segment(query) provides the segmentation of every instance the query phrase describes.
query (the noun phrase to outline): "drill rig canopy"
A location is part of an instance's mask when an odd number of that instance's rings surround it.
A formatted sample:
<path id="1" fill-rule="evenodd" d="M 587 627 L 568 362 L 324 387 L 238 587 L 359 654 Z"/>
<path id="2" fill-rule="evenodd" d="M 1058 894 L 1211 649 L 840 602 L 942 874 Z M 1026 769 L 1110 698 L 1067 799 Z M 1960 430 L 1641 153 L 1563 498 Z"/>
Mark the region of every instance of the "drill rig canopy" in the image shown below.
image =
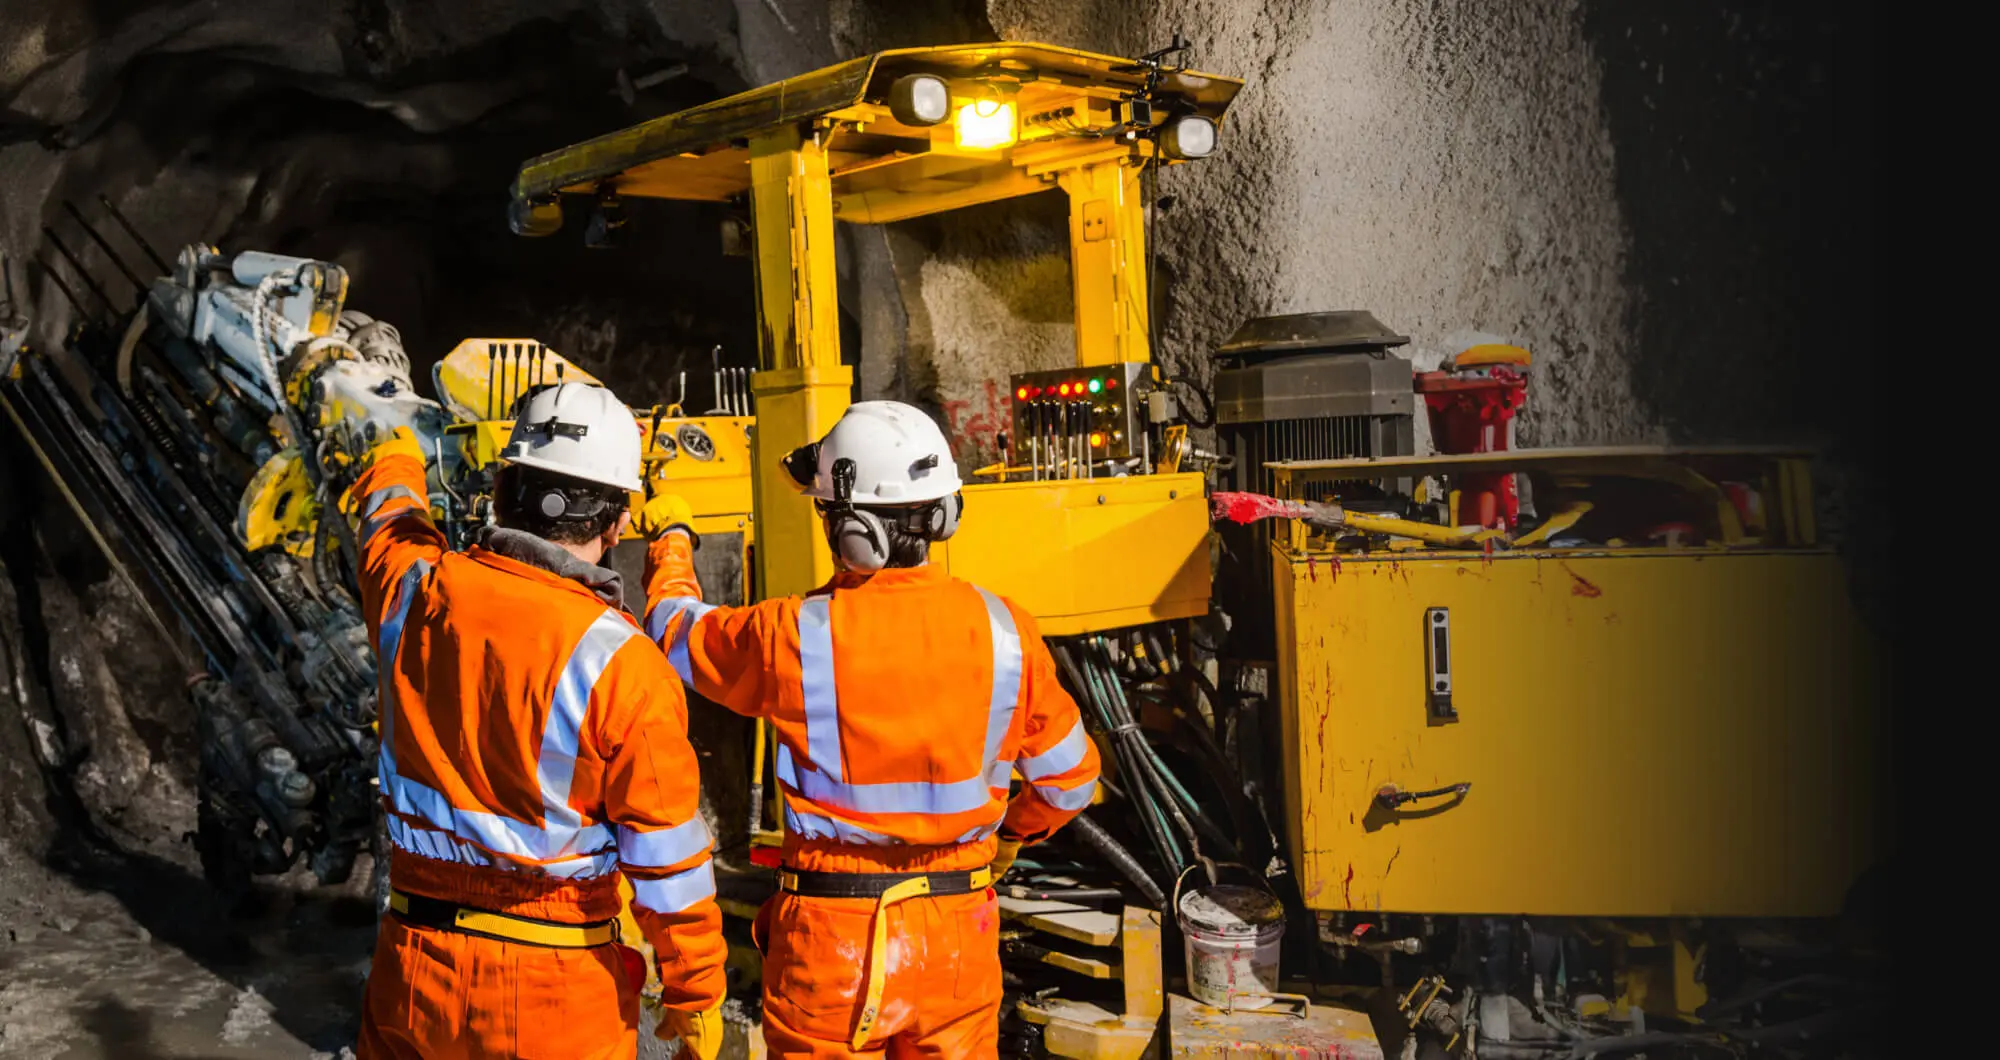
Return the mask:
<path id="1" fill-rule="evenodd" d="M 752 138 L 780 126 L 812 125 L 827 139 L 835 217 L 855 223 L 882 223 L 1053 188 L 1056 172 L 1097 160 L 1153 154 L 1155 133 L 1169 161 L 1198 157 L 1214 147 L 1214 133 L 1243 81 L 1042 44 L 1003 43 L 887 50 L 662 117 L 528 160 L 512 188 L 517 222 L 537 206 L 547 214 L 559 194 L 600 194 L 614 187 L 618 195 L 726 202 L 751 190 Z M 1016 117 L 1014 136 L 968 140 L 954 127 L 967 118 L 987 123 L 1010 112 Z M 1205 130 L 1179 127 L 1189 120 L 1208 124 Z M 921 106 L 897 105 L 912 94 Z"/>

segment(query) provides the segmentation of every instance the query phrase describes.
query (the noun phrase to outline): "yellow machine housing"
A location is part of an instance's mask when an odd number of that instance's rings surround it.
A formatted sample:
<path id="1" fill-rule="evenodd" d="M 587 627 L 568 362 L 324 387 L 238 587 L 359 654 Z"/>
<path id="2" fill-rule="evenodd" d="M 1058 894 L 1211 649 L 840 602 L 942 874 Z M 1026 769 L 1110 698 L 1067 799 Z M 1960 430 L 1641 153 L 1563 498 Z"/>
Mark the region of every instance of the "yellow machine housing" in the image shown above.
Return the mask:
<path id="1" fill-rule="evenodd" d="M 695 514 L 694 530 L 701 534 L 742 532 L 747 542 L 751 532 L 750 441 L 752 418 L 731 416 L 687 417 L 675 406 L 659 410 L 635 410 L 642 438 L 644 477 L 685 498 Z M 504 413 L 529 386 L 557 381 L 602 384 L 592 375 L 534 339 L 466 339 L 440 361 L 433 375 L 439 398 L 462 422 L 454 428 L 467 467 L 481 470 L 497 464 L 513 426 Z M 519 350 L 534 350 L 535 360 L 525 369 L 514 357 Z M 645 502 L 645 495 L 635 493 L 630 502 L 635 513 Z M 628 540 L 640 536 L 631 530 Z"/>
<path id="2" fill-rule="evenodd" d="M 1407 547 L 1338 551 L 1299 522 L 1273 540 L 1287 815 L 1303 896 L 1314 910 L 1601 917 L 1803 917 L 1837 915 L 1852 883 L 1887 853 L 1888 779 L 1880 767 L 1885 656 L 1849 603 L 1838 557 L 1815 543 L 1798 454 L 1643 448 L 1533 451 L 1449 457 L 1269 464 L 1283 489 L 1301 498 L 1338 479 L 1415 477 L 1466 466 L 1559 472 L 1573 482 L 1614 479 L 1698 486 L 1700 461 L 1748 456 L 1767 464 L 1764 495 L 1781 499 L 1759 537 L 1738 526 L 1714 547 L 1531 548 L 1488 552 Z M 1440 719 L 1429 686 L 1434 608 L 1447 612 L 1449 719 Z M 1385 810 L 1376 797 L 1386 784 L 1411 793 L 1462 785 L 1465 793 Z"/>

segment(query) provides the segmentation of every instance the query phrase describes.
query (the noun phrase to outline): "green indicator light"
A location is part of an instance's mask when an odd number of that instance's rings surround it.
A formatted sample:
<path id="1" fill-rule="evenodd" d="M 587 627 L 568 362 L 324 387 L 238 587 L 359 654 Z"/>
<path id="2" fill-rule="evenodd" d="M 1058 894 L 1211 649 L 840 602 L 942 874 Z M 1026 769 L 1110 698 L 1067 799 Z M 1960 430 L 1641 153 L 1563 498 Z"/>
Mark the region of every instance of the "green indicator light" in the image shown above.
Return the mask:
<path id="1" fill-rule="evenodd" d="M 1088 385 L 1089 392 L 1094 394 L 1099 392 L 1102 388 L 1102 380 L 1098 379 L 1092 379 Z"/>

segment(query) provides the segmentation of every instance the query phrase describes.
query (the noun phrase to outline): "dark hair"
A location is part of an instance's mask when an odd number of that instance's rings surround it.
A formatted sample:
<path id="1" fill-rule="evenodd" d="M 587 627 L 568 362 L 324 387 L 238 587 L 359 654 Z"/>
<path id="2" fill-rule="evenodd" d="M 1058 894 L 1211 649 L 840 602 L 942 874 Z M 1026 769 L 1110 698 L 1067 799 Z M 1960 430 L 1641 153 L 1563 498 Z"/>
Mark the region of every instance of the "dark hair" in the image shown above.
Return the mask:
<path id="1" fill-rule="evenodd" d="M 920 566 L 927 561 L 930 541 L 921 534 L 908 529 L 912 518 L 912 509 L 908 507 L 857 506 L 878 516 L 887 530 L 889 557 L 885 568 L 908 568 Z"/>
<path id="2" fill-rule="evenodd" d="M 608 534 L 629 506 L 629 493 L 618 489 L 531 467 L 507 464 L 495 477 L 494 503 L 498 524 L 559 544 L 584 544 Z M 551 491 L 563 495 L 569 514 L 552 518 L 541 510 L 540 500 Z"/>

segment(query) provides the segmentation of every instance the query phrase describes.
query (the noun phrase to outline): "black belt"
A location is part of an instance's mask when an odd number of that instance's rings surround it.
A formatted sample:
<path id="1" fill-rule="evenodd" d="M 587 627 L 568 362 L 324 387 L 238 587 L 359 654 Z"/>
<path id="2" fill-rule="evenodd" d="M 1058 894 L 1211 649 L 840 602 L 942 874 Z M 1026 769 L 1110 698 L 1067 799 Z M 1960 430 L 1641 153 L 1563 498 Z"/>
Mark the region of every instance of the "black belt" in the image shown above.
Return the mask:
<path id="1" fill-rule="evenodd" d="M 451 931 L 504 941 L 555 948 L 590 948 L 619 940 L 619 925 L 615 919 L 582 924 L 555 922 L 465 907 L 446 900 L 392 890 L 390 908 L 402 920 L 416 926 Z"/>
<path id="2" fill-rule="evenodd" d="M 877 899 L 911 880 L 928 879 L 928 888 L 905 889 L 905 893 L 944 896 L 967 894 L 986 889 L 991 884 L 992 874 L 988 867 L 973 870 L 937 873 L 840 873 L 781 869 L 778 875 L 779 889 L 804 897 Z"/>

